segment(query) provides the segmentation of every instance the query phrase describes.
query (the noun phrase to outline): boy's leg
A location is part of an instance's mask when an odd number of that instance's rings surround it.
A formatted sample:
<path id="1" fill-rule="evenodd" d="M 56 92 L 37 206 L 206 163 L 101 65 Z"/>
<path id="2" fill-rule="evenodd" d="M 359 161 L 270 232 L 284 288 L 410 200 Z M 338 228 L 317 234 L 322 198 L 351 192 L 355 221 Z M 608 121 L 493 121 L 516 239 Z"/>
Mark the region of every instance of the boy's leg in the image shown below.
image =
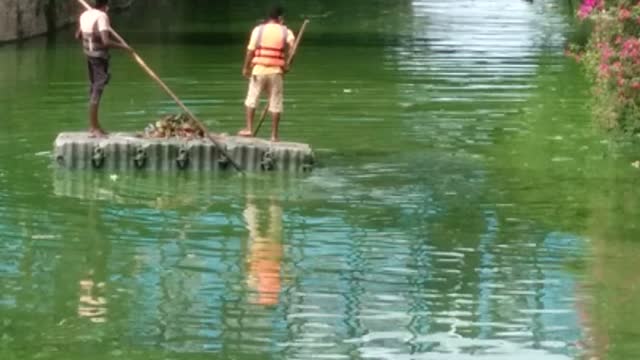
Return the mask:
<path id="1" fill-rule="evenodd" d="M 109 63 L 107 59 L 95 58 L 89 58 L 89 68 L 91 85 L 91 89 L 89 105 L 89 112 L 90 132 L 95 136 L 103 136 L 107 134 L 100 125 L 98 116 L 99 110 L 99 106 L 104 89 L 108 83 L 110 78 L 109 69 Z"/>
<path id="2" fill-rule="evenodd" d="M 255 115 L 255 111 L 261 93 L 264 86 L 264 78 L 260 76 L 253 75 L 250 81 L 246 100 L 245 101 L 245 113 L 246 123 L 245 128 L 239 131 L 238 134 L 240 136 L 244 136 L 249 137 L 253 136 L 253 126 Z"/>
<path id="3" fill-rule="evenodd" d="M 282 74 L 275 74 L 270 76 L 270 95 L 269 110 L 271 114 L 272 124 L 271 141 L 275 142 L 279 141 L 279 124 L 281 116 L 283 109 L 283 78 Z"/>

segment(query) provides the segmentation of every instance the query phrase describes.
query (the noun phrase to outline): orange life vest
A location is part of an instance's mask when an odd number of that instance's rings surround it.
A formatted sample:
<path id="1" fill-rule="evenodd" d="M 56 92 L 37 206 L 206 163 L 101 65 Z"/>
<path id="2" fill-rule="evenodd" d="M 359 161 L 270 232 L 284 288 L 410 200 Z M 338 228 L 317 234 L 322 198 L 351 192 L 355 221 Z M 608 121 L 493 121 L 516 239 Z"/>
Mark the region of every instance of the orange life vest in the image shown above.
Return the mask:
<path id="1" fill-rule="evenodd" d="M 259 26 L 254 56 L 252 62 L 253 65 L 260 65 L 277 67 L 281 67 L 285 66 L 285 51 L 287 44 L 288 29 L 283 25 L 273 22 L 269 22 Z"/>

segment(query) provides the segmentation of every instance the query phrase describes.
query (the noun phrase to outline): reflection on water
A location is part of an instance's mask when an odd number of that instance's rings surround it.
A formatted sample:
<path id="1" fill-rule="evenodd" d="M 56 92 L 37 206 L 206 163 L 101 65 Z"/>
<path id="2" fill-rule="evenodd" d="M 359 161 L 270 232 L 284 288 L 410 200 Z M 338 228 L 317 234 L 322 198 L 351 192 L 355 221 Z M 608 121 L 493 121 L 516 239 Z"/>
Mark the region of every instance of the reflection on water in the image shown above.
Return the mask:
<path id="1" fill-rule="evenodd" d="M 325 355 L 337 357 L 355 351 L 365 357 L 386 358 L 453 356 L 464 359 L 464 353 L 487 359 L 511 358 L 515 353 L 526 358 L 566 358 L 578 350 L 577 340 L 581 337 L 574 307 L 576 285 L 572 275 L 563 270 L 565 259 L 582 246 L 579 238 L 563 233 L 534 234 L 528 226 L 515 220 L 502 224 L 496 213 L 486 210 L 482 218 L 474 218 L 477 209 L 467 204 L 483 203 L 481 191 L 472 195 L 467 182 L 452 177 L 459 169 L 442 174 L 448 182 L 423 180 L 433 194 L 428 204 L 412 187 L 380 183 L 375 192 L 366 192 L 370 186 L 357 180 L 357 173 L 336 182 L 336 174 L 322 170 L 308 178 L 290 179 L 275 177 L 246 179 L 237 183 L 182 178 L 124 177 L 115 182 L 107 176 L 65 172 L 53 177 L 60 196 L 86 200 L 102 211 L 101 221 L 113 222 L 111 204 L 126 208 L 129 220 L 110 236 L 122 257 L 111 257 L 109 268 L 120 269 L 111 275 L 104 300 L 120 312 L 131 307 L 131 316 L 108 316 L 110 322 L 123 323 L 176 351 L 217 351 L 224 346 L 241 355 L 276 349 L 292 358 L 309 358 L 322 348 Z M 349 188 L 350 197 L 336 197 L 326 189 L 340 193 Z M 340 209 L 352 201 L 359 205 L 348 213 Z M 132 260 L 133 278 L 122 272 Z M 152 238 L 144 235 L 152 227 L 156 236 Z M 85 189 L 102 189 L 98 194 Z M 161 215 L 162 224 L 153 221 Z M 531 235 L 521 236 L 523 228 Z M 388 204 L 393 198 L 404 200 Z"/>
<path id="2" fill-rule="evenodd" d="M 398 44 L 387 48 L 391 66 L 402 74 L 395 83 L 400 97 L 401 115 L 406 127 L 405 134 L 419 133 L 418 141 L 430 147 L 452 151 L 476 151 L 495 144 L 495 136 L 500 132 L 530 135 L 526 121 L 521 121 L 519 116 L 527 106 L 527 101 L 539 86 L 531 80 L 548 61 L 554 66 L 563 61 L 561 54 L 568 26 L 565 14 L 560 8 L 564 4 L 552 1 L 484 1 L 462 0 L 453 5 L 446 1 L 429 1 L 413 0 L 411 4 L 412 18 L 403 25 L 411 35 Z M 541 52 L 556 55 L 548 59 L 541 58 Z M 556 91 L 546 87 L 543 91 Z"/>
<path id="3" fill-rule="evenodd" d="M 102 323 L 106 321 L 107 309 L 107 302 L 105 296 L 97 296 L 97 293 L 104 290 L 105 284 L 103 282 L 96 284 L 92 279 L 84 279 L 79 282 L 80 294 L 78 304 L 78 316 L 87 318 L 94 323 Z"/>
<path id="4" fill-rule="evenodd" d="M 139 359 L 248 358 L 497 359 L 571 359 L 586 354 L 602 358 L 634 358 L 637 350 L 635 271 L 637 245 L 624 240 L 636 238 L 637 178 L 624 155 L 609 158 L 599 136 L 586 128 L 585 87 L 577 67 L 560 56 L 567 27 L 565 1 L 443 1 L 321 1 L 291 4 L 294 11 L 329 15 L 315 18 L 288 83 L 284 136 L 313 145 L 324 165 L 308 176 L 209 174 L 82 173 L 52 170 L 46 154 L 57 132 L 84 127 L 86 87 L 78 45 L 62 39 L 47 45 L 40 41 L 0 48 L 1 71 L 0 109 L 0 207 L 0 359 L 92 357 Z M 153 66 L 201 117 L 222 131 L 237 130 L 246 83 L 237 72 L 247 34 L 256 16 L 243 12 L 247 4 L 193 0 L 187 3 L 161 2 L 157 23 L 148 16 L 139 24 L 135 15 L 155 8 L 142 8 L 115 20 Z M 105 124 L 124 130 L 138 130 L 159 112 L 174 111 L 172 103 L 131 62 L 114 55 L 114 78 L 104 102 Z M 138 32 L 142 27 L 161 31 L 170 23 L 169 35 Z M 298 17 L 288 17 L 295 28 Z"/>
<path id="5" fill-rule="evenodd" d="M 282 209 L 275 198 L 271 198 L 267 209 L 261 211 L 267 210 L 267 229 L 262 229 L 260 225 L 261 214 L 255 203 L 254 194 L 248 194 L 246 207 L 243 213 L 249 233 L 247 262 L 248 266 L 247 283 L 252 290 L 256 292 L 252 302 L 262 305 L 276 305 L 280 296 L 281 284 L 281 263 L 283 255 Z"/>

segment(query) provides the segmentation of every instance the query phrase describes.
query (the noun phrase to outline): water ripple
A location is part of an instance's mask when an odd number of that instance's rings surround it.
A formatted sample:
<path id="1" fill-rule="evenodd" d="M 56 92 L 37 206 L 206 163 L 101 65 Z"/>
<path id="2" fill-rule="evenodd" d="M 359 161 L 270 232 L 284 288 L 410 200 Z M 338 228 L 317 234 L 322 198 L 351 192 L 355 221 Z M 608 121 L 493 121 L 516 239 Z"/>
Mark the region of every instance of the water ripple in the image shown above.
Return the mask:
<path id="1" fill-rule="evenodd" d="M 287 79 L 287 111 L 282 124 L 287 137 L 313 144 L 322 163 L 311 176 L 163 175 L 62 172 L 49 168 L 51 140 L 60 128 L 77 129 L 85 126 L 85 74 L 66 70 L 71 62 L 61 43 L 51 49 L 33 44 L 20 51 L 26 62 L 12 74 L 0 74 L 16 84 L 10 93 L 0 88 L 0 104 L 10 109 L 9 121 L 0 122 L 0 234 L 0 312 L 6 323 L 33 337 L 9 340 L 0 337 L 0 348 L 23 349 L 42 342 L 65 350 L 70 343 L 81 342 L 120 357 L 142 350 L 129 358 L 158 358 L 170 353 L 213 353 L 225 357 L 323 358 L 422 359 L 568 359 L 579 353 L 576 344 L 582 337 L 577 307 L 579 280 L 565 266 L 583 251 L 584 240 L 550 219 L 562 202 L 575 214 L 576 199 L 556 199 L 558 184 L 573 183 L 579 175 L 566 169 L 583 163 L 582 155 L 568 156 L 585 135 L 572 126 L 551 126 L 534 122 L 547 116 L 546 107 L 563 111 L 562 123 L 580 110 L 580 99 L 560 80 L 549 84 L 547 80 L 567 70 L 561 55 L 567 19 L 547 7 L 553 1 L 474 1 L 412 0 L 382 7 L 366 2 L 349 2 L 346 9 L 313 24 L 318 37 L 355 40 L 352 44 L 311 41 L 300 55 L 300 67 Z M 242 124 L 242 99 L 246 85 L 237 70 L 243 47 L 158 41 L 139 44 L 162 76 L 196 113 L 219 131 L 232 132 Z M 139 130 L 158 114 L 177 110 L 135 66 L 114 57 L 114 77 L 101 114 L 108 127 Z M 179 36 L 189 37 L 221 24 L 192 20 Z M 535 98 L 547 93 L 563 102 L 540 104 Z M 543 165 L 535 163 L 540 149 L 548 147 Z M 56 126 L 31 126 L 37 118 Z M 242 25 L 230 22 L 229 37 Z M 47 57 L 46 71 L 35 65 Z"/>

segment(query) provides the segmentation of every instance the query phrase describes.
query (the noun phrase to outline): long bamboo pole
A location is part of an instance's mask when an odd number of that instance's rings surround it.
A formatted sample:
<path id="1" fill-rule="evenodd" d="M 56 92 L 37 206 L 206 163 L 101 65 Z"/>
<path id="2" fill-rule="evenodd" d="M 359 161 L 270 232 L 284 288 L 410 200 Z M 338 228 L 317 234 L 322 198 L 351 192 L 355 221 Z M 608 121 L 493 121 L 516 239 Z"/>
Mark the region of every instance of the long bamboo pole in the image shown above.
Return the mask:
<path id="1" fill-rule="evenodd" d="M 135 60 L 142 68 L 176 103 L 194 122 L 199 129 L 229 161 L 238 172 L 243 173 L 243 171 L 239 165 L 229 155 L 226 151 L 211 135 L 206 127 L 185 105 L 175 94 L 144 61 L 127 43 L 114 29 L 110 28 L 110 33 L 122 44 L 132 49 L 131 53 Z M 79 3 L 88 10 L 92 8 L 85 0 L 78 0 Z"/>
<path id="2" fill-rule="evenodd" d="M 305 19 L 300 29 L 297 37 L 288 59 L 287 60 L 287 68 L 289 69 L 295 56 L 305 30 L 309 20 Z M 256 136 L 261 128 L 264 121 L 268 112 L 269 106 L 268 102 L 261 115 L 258 125 L 253 133 L 254 138 Z"/>

